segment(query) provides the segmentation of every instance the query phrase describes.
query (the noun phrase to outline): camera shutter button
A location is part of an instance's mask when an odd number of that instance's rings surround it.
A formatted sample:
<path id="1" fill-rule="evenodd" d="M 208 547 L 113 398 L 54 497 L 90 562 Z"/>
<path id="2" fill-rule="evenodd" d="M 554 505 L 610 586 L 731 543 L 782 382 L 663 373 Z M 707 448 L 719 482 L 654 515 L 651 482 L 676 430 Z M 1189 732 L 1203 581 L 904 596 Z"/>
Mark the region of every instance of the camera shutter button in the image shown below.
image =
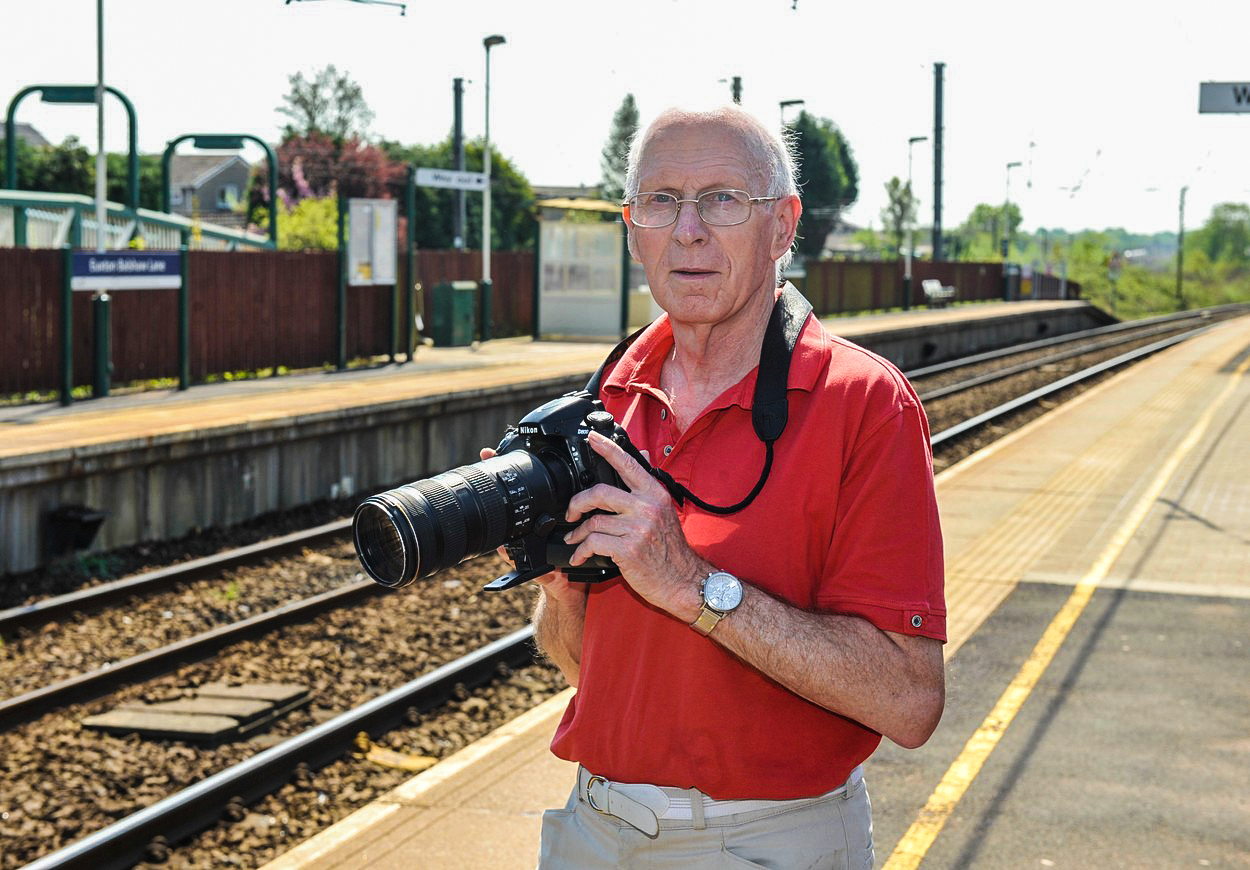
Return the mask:
<path id="1" fill-rule="evenodd" d="M 591 429 L 605 436 L 610 438 L 613 434 L 615 430 L 615 420 L 610 412 L 599 410 L 590 412 L 586 417 L 586 421 Z"/>

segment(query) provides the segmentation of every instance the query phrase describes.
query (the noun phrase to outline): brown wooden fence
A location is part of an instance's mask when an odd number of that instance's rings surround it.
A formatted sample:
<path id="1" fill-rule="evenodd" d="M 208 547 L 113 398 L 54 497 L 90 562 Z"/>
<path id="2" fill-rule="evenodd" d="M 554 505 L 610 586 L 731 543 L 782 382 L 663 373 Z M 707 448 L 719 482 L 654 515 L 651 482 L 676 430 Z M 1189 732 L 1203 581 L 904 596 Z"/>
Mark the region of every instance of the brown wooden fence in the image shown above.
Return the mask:
<path id="1" fill-rule="evenodd" d="M 195 383 L 219 374 L 281 367 L 300 369 L 334 364 L 337 359 L 338 258 L 335 252 L 238 252 L 189 251 L 187 257 L 190 316 L 190 375 Z M 61 383 L 64 253 L 55 250 L 0 247 L 0 395 L 55 391 Z M 178 290 L 112 290 L 111 294 L 112 382 L 119 385 L 135 381 L 178 377 L 177 319 Z M 391 286 L 347 287 L 346 347 L 349 360 L 389 354 L 396 329 L 399 354 L 404 354 L 408 333 L 407 293 L 398 293 L 398 308 L 391 306 L 394 295 Z M 492 337 L 532 333 L 533 255 L 528 252 L 498 252 L 492 255 Z M 438 282 L 479 279 L 481 272 L 480 251 L 418 251 L 415 274 L 425 290 L 416 297 L 428 333 L 432 322 L 428 311 L 422 309 Z M 91 384 L 94 360 L 92 293 L 72 293 L 73 384 Z M 408 287 L 401 256 L 399 287 Z"/>
<path id="2" fill-rule="evenodd" d="M 807 261 L 803 290 L 820 316 L 868 310 L 880 310 L 903 307 L 904 265 L 902 261 L 824 261 Z M 912 265 L 912 286 L 908 306 L 921 308 L 927 303 L 921 282 L 931 279 L 956 289 L 955 301 L 983 301 L 1026 298 L 1035 299 L 1080 298 L 1080 286 L 1072 281 L 1062 288 L 1060 279 L 1052 276 L 1034 276 L 1031 294 L 1022 297 L 1018 273 L 1014 273 L 1004 288 L 1004 264 L 1000 262 L 916 261 Z"/>
<path id="3" fill-rule="evenodd" d="M 227 372 L 249 372 L 279 367 L 305 370 L 337 363 L 338 258 L 336 252 L 234 252 L 192 251 L 188 253 L 190 317 L 190 378 L 196 383 Z M 0 248 L 0 395 L 56 391 L 61 383 L 61 322 L 64 254 L 54 250 Z M 111 294 L 113 384 L 178 376 L 177 290 L 113 290 Z M 820 316 L 902 306 L 902 262 L 809 261 L 802 287 Z M 406 350 L 409 316 L 406 293 L 399 293 L 397 306 L 392 286 L 347 287 L 346 347 L 349 361 L 389 355 L 394 341 L 401 356 Z M 533 326 L 534 255 L 528 252 L 498 252 L 492 255 L 492 338 L 530 334 Z M 957 301 L 1003 299 L 1003 264 L 915 261 L 910 305 L 924 306 L 923 280 L 932 278 L 957 289 Z M 416 260 L 417 304 L 428 334 L 432 332 L 431 304 L 435 286 L 446 281 L 481 279 L 481 255 L 474 251 L 418 251 Z M 73 383 L 92 384 L 94 357 L 91 293 L 73 292 Z M 1027 298 L 1060 298 L 1059 279 L 1038 277 Z M 1067 283 L 1066 298 L 1079 298 L 1079 285 Z M 409 286 L 401 256 L 399 287 Z"/>

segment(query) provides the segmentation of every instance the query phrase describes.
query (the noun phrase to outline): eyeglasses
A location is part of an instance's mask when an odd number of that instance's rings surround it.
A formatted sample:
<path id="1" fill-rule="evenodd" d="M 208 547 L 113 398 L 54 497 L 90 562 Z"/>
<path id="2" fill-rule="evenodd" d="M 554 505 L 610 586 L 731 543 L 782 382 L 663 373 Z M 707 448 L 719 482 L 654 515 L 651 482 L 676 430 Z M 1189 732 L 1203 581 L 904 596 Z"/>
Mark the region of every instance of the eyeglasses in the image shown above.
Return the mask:
<path id="1" fill-rule="evenodd" d="M 741 224 L 748 220 L 754 203 L 776 201 L 782 197 L 752 197 L 745 191 L 733 189 L 724 189 L 704 192 L 693 199 L 680 199 L 672 194 L 660 192 L 642 192 L 631 197 L 624 203 L 628 219 L 635 227 L 650 228 L 659 228 L 668 226 L 677 220 L 681 203 L 694 203 L 700 218 L 707 224 L 713 226 L 731 226 Z"/>

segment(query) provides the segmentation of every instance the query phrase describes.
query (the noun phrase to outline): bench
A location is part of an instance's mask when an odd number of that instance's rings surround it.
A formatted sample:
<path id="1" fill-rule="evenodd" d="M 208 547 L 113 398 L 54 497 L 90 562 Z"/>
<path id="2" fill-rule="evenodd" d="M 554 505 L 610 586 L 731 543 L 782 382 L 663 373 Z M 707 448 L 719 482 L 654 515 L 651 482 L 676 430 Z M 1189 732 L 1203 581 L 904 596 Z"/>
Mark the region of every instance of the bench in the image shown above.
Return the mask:
<path id="1" fill-rule="evenodd" d="M 946 303 L 956 296 L 956 287 L 942 285 L 940 281 L 935 279 L 926 279 L 921 282 L 923 291 L 926 297 L 927 302 L 930 307 L 945 307 Z"/>

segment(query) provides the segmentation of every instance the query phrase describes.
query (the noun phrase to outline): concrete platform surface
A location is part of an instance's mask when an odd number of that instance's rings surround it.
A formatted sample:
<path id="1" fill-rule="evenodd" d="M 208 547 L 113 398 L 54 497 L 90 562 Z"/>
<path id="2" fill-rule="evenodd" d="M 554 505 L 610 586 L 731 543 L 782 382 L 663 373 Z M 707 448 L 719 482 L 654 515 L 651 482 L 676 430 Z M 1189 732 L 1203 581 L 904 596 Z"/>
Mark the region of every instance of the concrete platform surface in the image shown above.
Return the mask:
<path id="1" fill-rule="evenodd" d="M 915 752 L 884 744 L 868 765 L 879 868 L 1123 867 L 1127 868 L 1250 867 L 1250 619 L 1250 318 L 1242 317 L 1145 361 L 947 470 L 937 480 L 946 541 L 950 629 L 947 714 L 929 744 Z M 575 771 L 545 749 L 568 693 L 521 717 L 266 866 L 266 870 L 350 868 L 533 868 L 543 809 L 563 804 Z"/>
<path id="2" fill-rule="evenodd" d="M 420 347 L 413 363 L 195 385 L 185 392 L 171 389 L 123 393 L 63 405 L 43 404 L 0 407 L 0 464 L 19 456 L 126 441 L 144 442 L 168 436 L 192 437 L 205 429 L 224 426 L 258 427 L 272 422 L 421 397 L 483 389 L 523 378 L 536 380 L 595 370 L 611 348 L 611 342 L 536 342 L 526 338 L 505 338 L 466 347 Z M 927 329 L 953 323 L 1085 307 L 1086 302 L 1041 302 L 991 303 L 824 319 L 831 331 L 849 338 L 908 329 Z"/>

